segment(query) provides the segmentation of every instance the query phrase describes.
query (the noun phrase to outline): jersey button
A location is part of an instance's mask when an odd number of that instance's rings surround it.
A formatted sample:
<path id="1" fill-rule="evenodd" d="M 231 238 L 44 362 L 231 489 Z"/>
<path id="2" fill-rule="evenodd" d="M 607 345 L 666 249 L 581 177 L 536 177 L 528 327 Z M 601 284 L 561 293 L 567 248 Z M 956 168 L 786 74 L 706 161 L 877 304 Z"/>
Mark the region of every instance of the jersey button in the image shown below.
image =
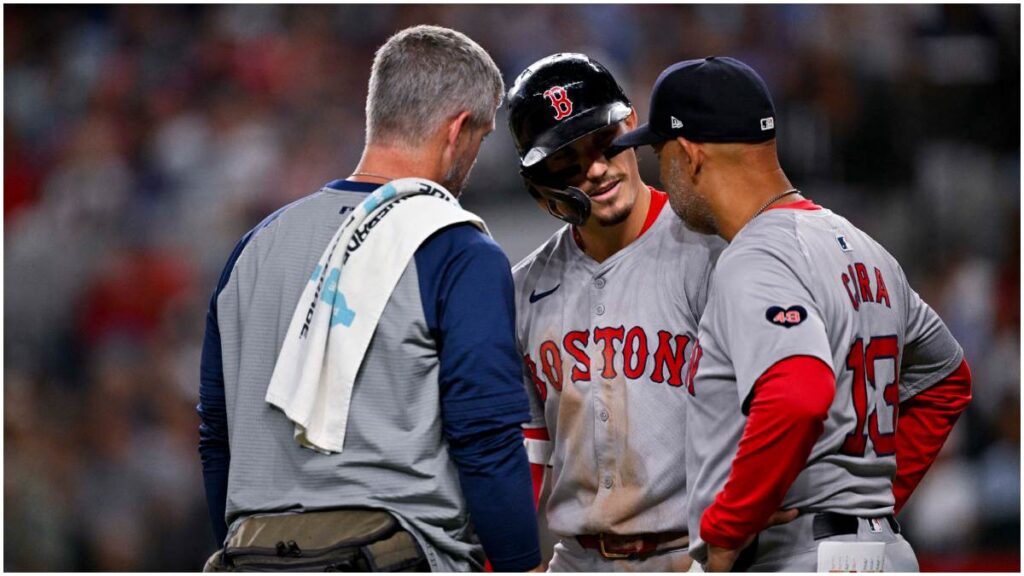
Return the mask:
<path id="1" fill-rule="evenodd" d="M 603 304 L 598 304 L 595 309 L 596 314 L 599 315 L 603 315 L 605 312 L 605 308 Z"/>
<path id="2" fill-rule="evenodd" d="M 609 418 L 609 414 L 607 410 L 601 410 L 599 414 L 600 420 L 603 422 L 607 422 Z"/>
<path id="3" fill-rule="evenodd" d="M 603 484 L 606 489 L 610 489 L 613 485 L 613 481 L 612 477 L 609 475 L 604 478 Z"/>
<path id="4" fill-rule="evenodd" d="M 606 282 L 604 278 L 597 278 L 594 283 L 594 284 L 596 288 L 601 289 L 605 286 Z"/>

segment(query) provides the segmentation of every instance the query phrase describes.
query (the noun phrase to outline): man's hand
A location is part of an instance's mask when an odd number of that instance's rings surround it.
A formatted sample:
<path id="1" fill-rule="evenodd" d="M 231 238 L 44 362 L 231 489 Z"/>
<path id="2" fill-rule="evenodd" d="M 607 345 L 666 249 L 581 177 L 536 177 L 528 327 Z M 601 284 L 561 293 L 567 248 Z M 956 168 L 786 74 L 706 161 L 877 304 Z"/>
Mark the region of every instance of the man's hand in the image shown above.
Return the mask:
<path id="1" fill-rule="evenodd" d="M 730 549 L 718 547 L 708 544 L 708 556 L 705 568 L 705 572 L 730 572 L 742 548 L 736 549 Z M 743 547 L 744 548 L 753 540 L 753 536 L 746 541 Z"/>
<path id="2" fill-rule="evenodd" d="M 736 549 L 731 549 L 723 548 L 708 544 L 708 557 L 705 566 L 705 571 L 710 572 L 730 572 L 741 551 L 751 544 L 757 534 L 753 534 L 746 539 L 742 546 Z M 776 512 L 770 517 L 766 527 L 787 523 L 793 520 L 799 515 L 799 511 L 795 509 L 789 510 L 780 510 Z"/>

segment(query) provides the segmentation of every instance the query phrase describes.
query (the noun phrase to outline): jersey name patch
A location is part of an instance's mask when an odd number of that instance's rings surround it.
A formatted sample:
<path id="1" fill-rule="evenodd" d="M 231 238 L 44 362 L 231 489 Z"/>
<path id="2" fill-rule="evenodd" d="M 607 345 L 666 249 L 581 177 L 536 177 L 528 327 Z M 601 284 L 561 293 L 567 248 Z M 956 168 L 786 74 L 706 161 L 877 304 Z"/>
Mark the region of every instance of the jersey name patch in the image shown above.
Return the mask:
<path id="1" fill-rule="evenodd" d="M 788 308 L 783 308 L 779 306 L 772 306 L 766 312 L 766 318 L 770 323 L 788 328 L 798 325 L 804 321 L 807 317 L 807 313 L 805 308 L 799 305 L 795 305 Z"/>

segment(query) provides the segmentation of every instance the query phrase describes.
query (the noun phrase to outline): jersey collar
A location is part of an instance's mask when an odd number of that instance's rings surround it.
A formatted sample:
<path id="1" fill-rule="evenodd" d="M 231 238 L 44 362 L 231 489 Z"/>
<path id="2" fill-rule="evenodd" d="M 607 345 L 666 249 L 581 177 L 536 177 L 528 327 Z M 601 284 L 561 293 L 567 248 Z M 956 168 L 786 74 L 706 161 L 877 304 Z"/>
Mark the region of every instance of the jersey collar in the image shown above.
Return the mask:
<path id="1" fill-rule="evenodd" d="M 333 180 L 324 186 L 333 190 L 341 191 L 370 193 L 384 185 L 382 184 L 372 183 L 366 182 L 362 182 L 341 179 L 337 180 Z"/>
<path id="2" fill-rule="evenodd" d="M 807 210 L 809 211 L 822 209 L 822 207 L 816 204 L 811 199 L 803 199 L 798 201 L 786 204 L 770 207 L 763 212 L 766 212 L 771 210 L 784 209 Z"/>
<path id="3" fill-rule="evenodd" d="M 651 228 L 663 209 L 667 201 L 667 194 L 652 187 L 648 186 L 651 193 L 651 199 L 647 215 L 644 223 L 637 237 L 642 236 L 645 232 Z"/>
<path id="4" fill-rule="evenodd" d="M 647 215 L 637 238 L 639 238 L 651 228 L 663 209 L 667 201 L 667 194 L 656 189 L 648 185 L 650 192 L 650 202 Z M 573 239 L 579 248 L 585 251 L 582 239 L 576 227 L 572 226 L 572 235 Z"/>

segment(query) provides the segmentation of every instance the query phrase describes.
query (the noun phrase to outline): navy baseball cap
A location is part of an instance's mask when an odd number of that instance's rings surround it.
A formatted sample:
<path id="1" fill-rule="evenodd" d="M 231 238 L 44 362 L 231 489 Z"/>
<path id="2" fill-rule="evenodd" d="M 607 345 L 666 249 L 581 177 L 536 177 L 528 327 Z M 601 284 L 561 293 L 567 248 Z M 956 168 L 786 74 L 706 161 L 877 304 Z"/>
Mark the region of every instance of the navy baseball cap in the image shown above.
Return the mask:
<path id="1" fill-rule="evenodd" d="M 711 56 L 706 58 L 679 62 L 664 70 L 656 81 L 651 95 L 649 122 L 615 139 L 612 146 L 628 148 L 659 143 L 680 136 L 695 142 L 728 143 L 732 142 L 753 143 L 766 141 L 775 137 L 775 110 L 768 88 L 761 77 L 750 67 L 735 58 Z"/>

